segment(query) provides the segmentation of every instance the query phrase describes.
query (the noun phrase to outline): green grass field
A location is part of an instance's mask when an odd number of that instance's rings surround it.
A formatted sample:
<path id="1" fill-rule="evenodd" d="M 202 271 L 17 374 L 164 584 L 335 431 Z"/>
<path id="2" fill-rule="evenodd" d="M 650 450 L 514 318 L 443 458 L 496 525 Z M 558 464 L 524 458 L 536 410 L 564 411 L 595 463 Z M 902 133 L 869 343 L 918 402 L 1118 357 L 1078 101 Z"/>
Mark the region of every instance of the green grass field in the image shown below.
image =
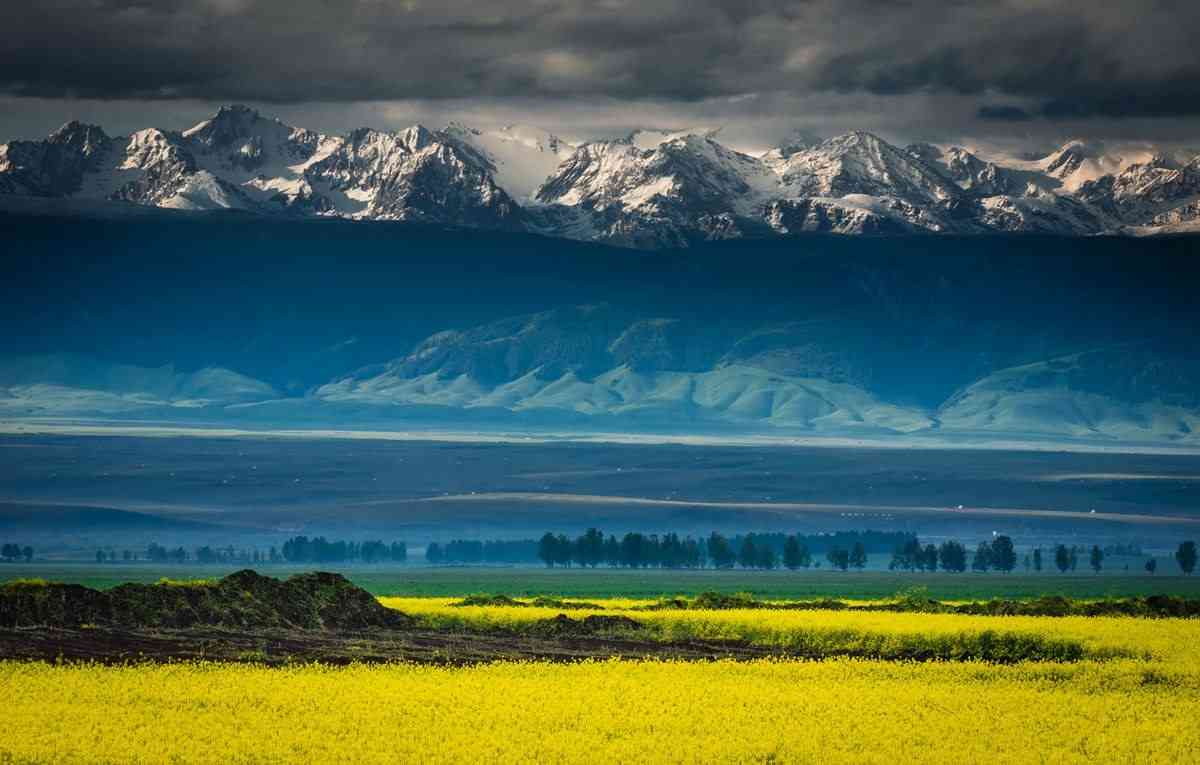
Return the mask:
<path id="1" fill-rule="evenodd" d="M 1027 598 L 1056 594 L 1077 598 L 1123 597 L 1156 594 L 1200 597 L 1200 577 L 1113 571 L 1040 574 L 1012 573 L 925 574 L 880 571 L 842 572 L 815 570 L 797 572 L 771 571 L 560 569 L 525 567 L 410 567 L 363 567 L 335 568 L 375 595 L 448 597 L 477 593 L 502 593 L 512 595 L 553 595 L 569 597 L 608 597 L 653 598 L 666 595 L 695 595 L 705 590 L 726 593 L 748 592 L 762 598 L 793 599 L 836 597 L 851 599 L 879 599 L 913 587 L 927 587 L 929 597 L 942 600 L 968 600 L 994 598 Z M 102 589 L 126 582 L 154 582 L 161 578 L 184 579 L 217 577 L 232 572 L 234 567 L 35 563 L 31 564 L 0 564 L 0 582 L 27 577 L 74 583 Z M 280 577 L 308 570 L 312 567 L 270 566 L 259 569 L 265 574 Z"/>

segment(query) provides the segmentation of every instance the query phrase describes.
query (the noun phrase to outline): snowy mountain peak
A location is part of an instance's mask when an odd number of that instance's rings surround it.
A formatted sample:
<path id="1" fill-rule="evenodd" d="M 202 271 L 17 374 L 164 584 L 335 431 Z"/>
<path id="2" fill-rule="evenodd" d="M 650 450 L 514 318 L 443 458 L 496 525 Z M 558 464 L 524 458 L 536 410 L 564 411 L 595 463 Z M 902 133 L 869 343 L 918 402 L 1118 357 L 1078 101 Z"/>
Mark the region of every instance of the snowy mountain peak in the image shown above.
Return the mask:
<path id="1" fill-rule="evenodd" d="M 769 150 L 762 155 L 762 159 L 770 163 L 778 163 L 799 152 L 813 148 L 823 143 L 826 139 L 806 131 L 798 129 L 792 131 L 778 146 Z"/>
<path id="2" fill-rule="evenodd" d="M 638 129 L 629 133 L 622 141 L 643 150 L 652 150 L 663 144 L 683 138 L 694 137 L 702 139 L 716 138 L 721 128 L 697 127 L 677 130 L 651 129 Z"/>
<path id="3" fill-rule="evenodd" d="M 1067 142 L 1057 150 L 1048 155 L 1043 161 L 1046 171 L 1053 174 L 1062 175 L 1068 175 L 1076 171 L 1085 160 L 1100 154 L 1098 149 L 1081 140 L 1075 139 Z"/>
<path id="4" fill-rule="evenodd" d="M 48 136 L 47 142 L 54 145 L 66 147 L 78 152 L 85 157 L 93 154 L 103 149 L 111 139 L 101 127 L 72 120 L 62 126 Z"/>
<path id="5" fill-rule="evenodd" d="M 424 126 L 419 124 L 415 124 L 398 132 L 397 135 L 402 145 L 410 151 L 417 152 L 435 142 L 435 133 Z"/>
<path id="6" fill-rule="evenodd" d="M 847 195 L 893 196 L 922 205 L 936 205 L 960 196 L 963 190 L 920 158 L 907 153 L 866 131 L 856 131 L 828 140 L 812 148 L 795 153 L 777 166 L 785 186 L 794 196 L 843 197 Z"/>
<path id="7" fill-rule="evenodd" d="M 240 139 L 250 136 L 256 124 L 263 119 L 257 111 L 241 105 L 222 106 L 214 116 L 183 132 L 183 136 L 212 148 L 227 146 Z"/>
<path id="8" fill-rule="evenodd" d="M 1111 150 L 1103 144 L 1075 139 L 1067 142 L 1033 165 L 1049 177 L 1060 180 L 1063 189 L 1073 192 L 1089 181 L 1097 181 L 1105 176 L 1118 173 L 1133 164 L 1146 162 L 1153 157 L 1154 152 L 1141 149 Z"/>
<path id="9" fill-rule="evenodd" d="M 880 137 L 866 130 L 855 130 L 848 133 L 828 139 L 821 145 L 837 149 L 848 150 L 855 147 L 863 146 L 878 151 L 880 146 L 891 146 Z"/>
<path id="10" fill-rule="evenodd" d="M 821 232 L 845 234 L 1035 232 L 1067 234 L 1122 233 L 1139 234 L 1200 229 L 1200 154 L 1145 145 L 1113 146 L 1074 139 L 1041 157 L 1009 154 L 979 146 L 913 144 L 903 149 L 864 129 L 823 140 L 799 133 L 757 157 L 725 146 L 715 129 L 636 130 L 622 138 L 574 145 L 543 129 L 519 124 L 479 128 L 452 121 L 439 131 L 418 124 L 392 132 L 362 128 L 340 136 L 328 136 L 266 117 L 249 107 L 234 104 L 182 133 L 150 128 L 116 140 L 96 126 L 72 121 L 40 141 L 16 141 L 0 146 L 0 194 L 119 201 L 153 206 L 204 209 L 235 207 L 260 213 L 410 221 L 513 230 L 645 248 L 674 247 L 711 239 Z"/>

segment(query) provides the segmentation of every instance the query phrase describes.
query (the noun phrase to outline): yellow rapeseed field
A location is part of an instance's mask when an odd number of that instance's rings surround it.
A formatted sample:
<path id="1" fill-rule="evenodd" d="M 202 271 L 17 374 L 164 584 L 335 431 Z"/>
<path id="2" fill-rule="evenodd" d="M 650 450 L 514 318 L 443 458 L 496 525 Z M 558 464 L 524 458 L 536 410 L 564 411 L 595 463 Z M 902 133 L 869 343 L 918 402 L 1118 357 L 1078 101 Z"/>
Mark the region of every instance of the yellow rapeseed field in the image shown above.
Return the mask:
<path id="1" fill-rule="evenodd" d="M 1200 622 L 1179 620 L 1011 618 L 815 612 L 637 612 L 638 617 L 728 634 L 777 635 L 801 629 L 921 631 L 1019 630 L 1084 641 L 1096 648 L 1134 650 L 1138 657 L 1065 663 L 893 662 L 850 659 L 698 663 L 598 661 L 575 664 L 505 663 L 459 668 L 399 665 L 338 668 L 197 664 L 125 667 L 0 663 L 0 697 L 3 701 L 0 762 L 130 763 L 374 762 L 609 762 L 1030 763 L 1188 763 L 1200 760 Z M 431 615 L 453 611 L 463 620 L 518 620 L 545 617 L 535 609 L 451 609 L 445 601 L 387 601 Z"/>
<path id="2" fill-rule="evenodd" d="M 1117 617 L 1070 617 L 988 616 L 879 612 L 753 610 L 755 609 L 633 611 L 653 602 L 623 599 L 603 600 L 604 610 L 572 610 L 567 612 L 573 619 L 593 614 L 627 615 L 653 627 L 654 636 L 664 639 L 742 639 L 769 646 L 793 647 L 807 637 L 827 635 L 838 637 L 853 633 L 894 637 L 931 637 L 981 633 L 985 631 L 1034 635 L 1046 639 L 1080 642 L 1093 654 L 1126 653 L 1200 664 L 1200 622 L 1184 620 L 1139 620 Z M 425 618 L 434 624 L 445 626 L 516 628 L 563 612 L 556 608 L 477 606 L 455 607 L 456 598 L 391 598 L 380 598 L 385 605 Z"/>

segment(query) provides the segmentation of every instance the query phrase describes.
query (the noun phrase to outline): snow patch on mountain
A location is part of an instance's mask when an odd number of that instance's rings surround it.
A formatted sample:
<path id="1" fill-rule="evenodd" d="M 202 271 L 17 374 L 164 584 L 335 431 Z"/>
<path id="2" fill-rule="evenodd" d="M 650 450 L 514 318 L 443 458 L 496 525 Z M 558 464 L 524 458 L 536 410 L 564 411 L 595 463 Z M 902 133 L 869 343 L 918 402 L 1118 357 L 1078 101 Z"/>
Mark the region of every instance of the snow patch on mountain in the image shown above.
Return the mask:
<path id="1" fill-rule="evenodd" d="M 535 203 L 535 193 L 545 180 L 553 174 L 561 162 L 571 156 L 576 147 L 543 129 L 522 125 L 510 125 L 494 130 L 479 130 L 453 121 L 446 129 L 447 134 L 474 148 L 487 158 L 495 168 L 495 183 L 517 201 L 524 203 Z"/>
<path id="2" fill-rule="evenodd" d="M 676 130 L 650 129 L 638 129 L 633 131 L 622 140 L 627 143 L 645 151 L 653 150 L 665 143 L 694 136 L 701 138 L 710 138 L 715 140 L 719 132 L 719 128 L 709 128 L 700 127 Z"/>

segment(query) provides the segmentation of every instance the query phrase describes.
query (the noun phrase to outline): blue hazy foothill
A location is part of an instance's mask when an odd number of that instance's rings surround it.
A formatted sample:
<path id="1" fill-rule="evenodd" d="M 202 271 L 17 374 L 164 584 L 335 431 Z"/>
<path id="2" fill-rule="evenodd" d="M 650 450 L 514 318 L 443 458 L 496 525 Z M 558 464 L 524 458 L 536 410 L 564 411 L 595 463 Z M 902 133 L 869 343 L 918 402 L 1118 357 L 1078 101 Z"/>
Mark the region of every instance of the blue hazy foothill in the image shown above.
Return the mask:
<path id="1" fill-rule="evenodd" d="M 399 224 L 264 220 L 237 215 L 163 215 L 127 219 L 4 216 L 6 277 L 0 308 L 0 417 L 8 421 L 43 418 L 317 427 L 473 426 L 865 435 L 1022 437 L 1126 443 L 1193 444 L 1200 417 L 1200 356 L 1194 342 L 1197 238 L 938 237 L 850 238 L 812 236 L 762 241 L 731 241 L 651 253 L 531 236 Z"/>

